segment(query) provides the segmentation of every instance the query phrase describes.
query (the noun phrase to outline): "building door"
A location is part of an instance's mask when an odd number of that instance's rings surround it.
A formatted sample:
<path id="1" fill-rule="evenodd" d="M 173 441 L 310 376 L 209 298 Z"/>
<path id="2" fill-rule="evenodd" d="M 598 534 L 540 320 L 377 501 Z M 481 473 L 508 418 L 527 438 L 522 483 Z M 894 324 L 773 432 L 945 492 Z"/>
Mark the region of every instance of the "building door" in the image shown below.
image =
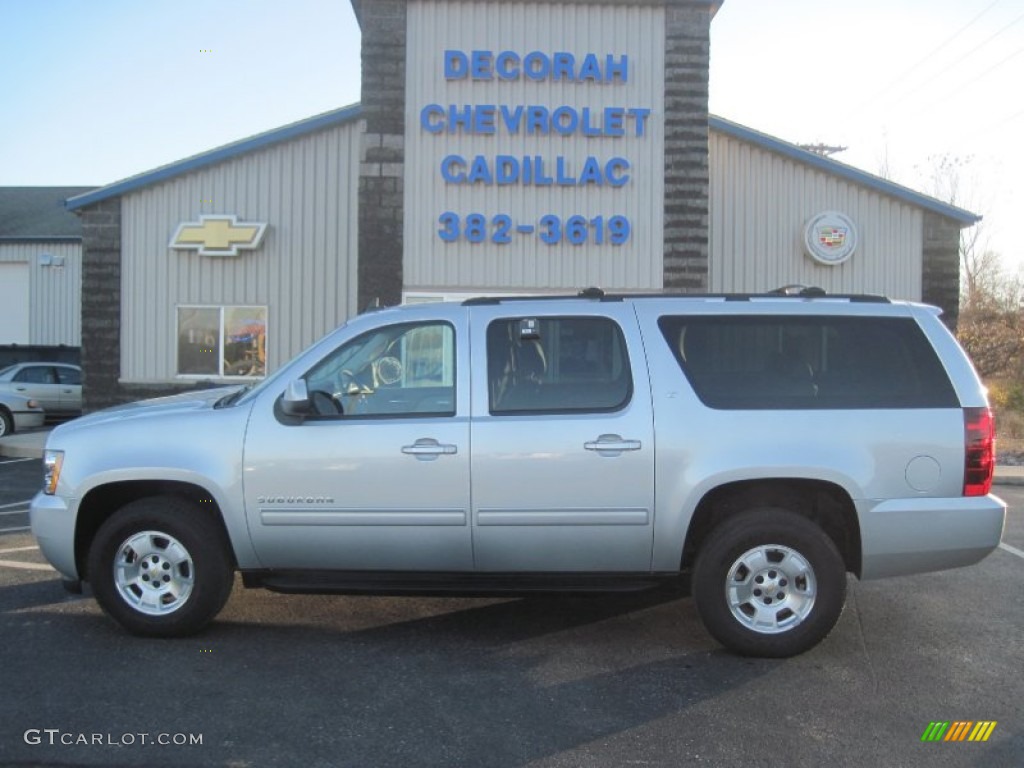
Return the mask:
<path id="1" fill-rule="evenodd" d="M 0 344 L 29 344 L 29 300 L 30 296 L 29 265 L 25 263 L 0 263 Z"/>

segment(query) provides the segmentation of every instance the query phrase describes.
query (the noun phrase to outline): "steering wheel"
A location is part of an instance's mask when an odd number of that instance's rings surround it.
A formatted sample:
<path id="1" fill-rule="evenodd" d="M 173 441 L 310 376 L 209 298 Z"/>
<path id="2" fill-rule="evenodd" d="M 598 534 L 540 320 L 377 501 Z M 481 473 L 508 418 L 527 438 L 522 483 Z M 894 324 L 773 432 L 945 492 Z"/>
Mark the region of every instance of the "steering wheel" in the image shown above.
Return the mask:
<path id="1" fill-rule="evenodd" d="M 317 415 L 326 416 L 340 415 L 344 412 L 341 402 L 334 396 L 327 392 L 320 390 L 313 390 L 308 393 L 308 397 L 313 410 Z"/>

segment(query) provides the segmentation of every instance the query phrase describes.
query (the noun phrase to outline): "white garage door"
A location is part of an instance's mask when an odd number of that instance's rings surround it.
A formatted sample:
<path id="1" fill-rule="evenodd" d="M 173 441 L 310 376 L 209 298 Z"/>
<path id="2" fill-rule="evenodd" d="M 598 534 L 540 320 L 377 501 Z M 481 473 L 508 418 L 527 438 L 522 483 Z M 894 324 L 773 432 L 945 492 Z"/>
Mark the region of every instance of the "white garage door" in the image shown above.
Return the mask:
<path id="1" fill-rule="evenodd" d="M 29 265 L 24 263 L 0 263 L 0 344 L 28 344 L 29 338 Z"/>

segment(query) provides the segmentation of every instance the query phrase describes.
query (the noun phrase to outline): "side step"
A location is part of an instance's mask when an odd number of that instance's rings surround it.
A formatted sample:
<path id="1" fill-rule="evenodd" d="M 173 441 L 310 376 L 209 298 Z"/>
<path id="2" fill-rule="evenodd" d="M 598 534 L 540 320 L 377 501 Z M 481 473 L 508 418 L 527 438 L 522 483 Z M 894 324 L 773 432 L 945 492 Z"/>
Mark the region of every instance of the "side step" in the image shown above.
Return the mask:
<path id="1" fill-rule="evenodd" d="M 446 596 L 519 596 L 544 593 L 637 592 L 672 584 L 688 593 L 687 579 L 677 573 L 618 574 L 614 573 L 589 574 L 569 573 L 440 573 L 273 570 L 251 570 L 242 572 L 244 586 L 291 594 L 340 594 Z"/>

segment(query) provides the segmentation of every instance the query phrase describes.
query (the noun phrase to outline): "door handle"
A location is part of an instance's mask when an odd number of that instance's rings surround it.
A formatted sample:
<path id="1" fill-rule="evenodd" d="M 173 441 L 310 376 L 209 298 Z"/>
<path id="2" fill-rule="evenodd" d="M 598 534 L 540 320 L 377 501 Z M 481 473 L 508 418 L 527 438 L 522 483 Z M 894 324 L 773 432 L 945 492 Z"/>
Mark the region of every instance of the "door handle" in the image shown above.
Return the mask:
<path id="1" fill-rule="evenodd" d="M 27 390 L 27 388 L 25 387 L 15 387 L 15 390 L 21 392 L 23 392 Z"/>
<path id="2" fill-rule="evenodd" d="M 433 460 L 442 455 L 453 455 L 457 453 L 457 446 L 449 444 L 441 444 L 436 440 L 427 438 L 417 440 L 413 445 L 406 445 L 401 448 L 402 453 L 415 456 L 419 459 L 428 460 Z"/>
<path id="3" fill-rule="evenodd" d="M 640 440 L 624 439 L 618 435 L 612 434 L 600 435 L 597 440 L 584 443 L 584 449 L 591 451 L 595 451 L 602 454 L 616 454 L 626 451 L 636 451 L 642 449 L 642 444 Z"/>

